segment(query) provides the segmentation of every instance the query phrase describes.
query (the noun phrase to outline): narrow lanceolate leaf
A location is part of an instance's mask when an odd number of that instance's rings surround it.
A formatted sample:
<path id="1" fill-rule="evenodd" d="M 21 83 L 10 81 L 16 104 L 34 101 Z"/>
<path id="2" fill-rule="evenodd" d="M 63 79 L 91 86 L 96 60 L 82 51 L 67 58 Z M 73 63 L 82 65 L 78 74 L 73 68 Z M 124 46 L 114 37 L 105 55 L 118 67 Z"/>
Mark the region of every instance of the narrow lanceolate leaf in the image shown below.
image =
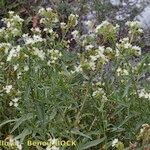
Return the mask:
<path id="1" fill-rule="evenodd" d="M 20 139 L 21 144 L 24 140 L 26 136 L 31 134 L 31 131 L 28 129 L 24 129 L 21 134 L 20 133 L 17 137 L 13 138 L 17 140 Z"/>
<path id="2" fill-rule="evenodd" d="M 92 141 L 85 143 L 87 144 L 81 145 L 77 148 L 79 149 L 77 150 L 87 150 L 89 148 L 96 146 L 101 143 L 105 140 L 105 137 L 103 138 Z"/>
<path id="3" fill-rule="evenodd" d="M 27 120 L 31 120 L 29 119 L 33 118 L 33 114 L 31 113 L 29 113 L 23 116 L 18 119 L 17 119 L 16 123 L 11 132 L 11 133 L 18 128 L 21 124 Z"/>
<path id="4" fill-rule="evenodd" d="M 85 134 L 81 132 L 77 129 L 73 129 L 72 128 L 71 133 L 85 137 L 89 139 L 91 139 L 91 137 L 90 136 Z"/>
<path id="5" fill-rule="evenodd" d="M 1 127 L 6 124 L 9 123 L 14 122 L 18 119 L 11 119 L 13 120 L 8 120 L 3 122 L 3 123 L 0 124 L 0 128 Z"/>

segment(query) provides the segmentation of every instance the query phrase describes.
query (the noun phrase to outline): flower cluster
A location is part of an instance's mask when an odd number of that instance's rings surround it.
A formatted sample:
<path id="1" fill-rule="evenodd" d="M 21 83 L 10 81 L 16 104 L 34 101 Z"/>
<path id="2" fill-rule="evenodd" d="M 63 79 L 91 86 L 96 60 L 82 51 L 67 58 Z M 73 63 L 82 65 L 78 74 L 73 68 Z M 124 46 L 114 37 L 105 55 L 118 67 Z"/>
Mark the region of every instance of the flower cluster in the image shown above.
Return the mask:
<path id="1" fill-rule="evenodd" d="M 34 55 L 38 56 L 41 60 L 44 60 L 45 58 L 45 52 L 42 50 L 38 48 L 35 47 L 33 48 L 34 52 L 33 50 Z"/>
<path id="2" fill-rule="evenodd" d="M 138 91 L 139 95 L 139 98 L 142 98 L 150 100 L 150 93 L 145 90 L 146 89 L 142 89 Z"/>
<path id="3" fill-rule="evenodd" d="M 20 45 L 18 45 L 16 46 L 11 48 L 11 49 L 8 54 L 7 59 L 7 61 L 11 61 L 14 57 L 15 59 L 20 56 L 20 52 L 21 48 Z"/>
<path id="4" fill-rule="evenodd" d="M 141 130 L 140 128 L 140 132 L 137 138 L 137 140 L 143 141 L 142 142 L 142 144 L 145 149 L 149 149 L 150 133 L 150 125 L 148 124 L 143 124 Z"/>
<path id="5" fill-rule="evenodd" d="M 7 86 L 3 87 L 3 89 L 7 95 L 11 95 L 13 93 L 13 89 L 14 90 L 12 85 L 5 85 Z M 19 107 L 17 106 L 19 105 L 18 102 L 20 98 L 19 97 L 15 97 L 14 99 L 13 97 L 9 103 L 9 106 Z M 18 91 L 16 95 L 19 95 L 19 93 Z"/>
<path id="6" fill-rule="evenodd" d="M 9 43 L 0 43 L 0 49 L 1 53 L 3 51 L 6 55 L 11 47 L 11 44 Z"/>
<path id="7" fill-rule="evenodd" d="M 52 139 L 47 140 L 50 141 L 52 146 L 49 146 L 45 149 L 48 150 L 59 150 L 59 147 L 55 146 L 58 140 L 59 139 L 52 138 L 54 139 L 50 138 Z"/>
<path id="8" fill-rule="evenodd" d="M 118 139 L 114 139 L 112 142 L 112 147 L 118 148 L 116 149 L 118 150 L 123 150 L 124 148 L 124 144 L 120 141 Z"/>
<path id="9" fill-rule="evenodd" d="M 85 26 L 86 24 L 88 31 L 89 29 L 89 33 L 95 32 L 94 31 L 94 27 L 95 21 L 93 20 L 88 20 L 86 21 L 85 22 Z"/>
<path id="10" fill-rule="evenodd" d="M 17 148 L 17 150 L 22 150 L 22 145 L 19 140 L 17 140 L 12 136 L 10 136 L 9 141 L 11 144 L 12 142 L 14 146 L 15 143 L 15 148 Z"/>
<path id="11" fill-rule="evenodd" d="M 50 8 L 45 8 L 47 9 L 41 8 L 39 11 L 39 15 L 43 17 L 40 19 L 40 23 L 44 24 L 45 25 L 47 26 L 45 27 L 52 28 L 55 24 L 55 23 L 59 22 L 57 13 L 56 13 Z"/>
<path id="12" fill-rule="evenodd" d="M 25 45 L 31 45 L 39 43 L 44 41 L 46 39 L 44 39 L 39 35 L 35 35 L 35 33 L 32 37 L 27 34 L 24 34 L 23 37 L 23 39 L 25 43 Z"/>
<path id="13" fill-rule="evenodd" d="M 103 101 L 107 101 L 108 99 L 105 92 L 102 88 L 98 88 L 97 90 L 93 92 L 92 96 L 95 97 L 101 97 Z"/>
<path id="14" fill-rule="evenodd" d="M 21 35 L 22 31 L 22 25 L 24 20 L 22 18 L 21 19 L 19 15 L 17 15 L 12 11 L 9 12 L 9 17 L 7 18 L 2 19 L 2 20 L 6 25 L 6 27 L 3 27 L 0 32 L 0 37 L 2 37 L 2 36 L 6 39 L 8 39 L 6 40 L 13 38 L 11 37 L 16 37 Z"/>
<path id="15" fill-rule="evenodd" d="M 95 65 L 94 66 L 92 69 L 93 70 L 97 69 L 96 68 L 96 63 L 98 60 L 98 63 L 104 64 L 108 62 L 108 59 L 104 52 L 105 52 L 105 48 L 103 46 L 99 46 L 98 49 L 95 50 L 95 54 L 94 55 L 90 55 L 90 63 L 92 64 L 95 64 Z M 92 65 L 90 65 L 92 66 L 94 65 Z"/>
<path id="16" fill-rule="evenodd" d="M 84 61 L 82 58 L 80 63 L 79 65 L 75 67 L 75 72 L 82 72 L 84 70 L 89 70 L 94 71 L 100 67 L 105 64 L 109 61 L 109 57 L 107 56 L 106 51 L 109 52 L 107 51 L 112 51 L 112 49 L 110 48 L 106 48 L 103 46 L 99 46 L 98 48 L 94 48 L 94 46 L 92 45 L 88 45 L 85 47 L 86 51 L 86 55 L 88 56 L 85 56 Z M 82 57 L 81 54 L 80 57 Z"/>
<path id="17" fill-rule="evenodd" d="M 106 38 L 110 37 L 112 38 L 117 36 L 116 35 L 116 34 L 119 27 L 119 25 L 113 26 L 110 22 L 106 21 L 103 21 L 101 24 L 96 27 L 95 32 L 96 34 L 100 34 L 104 36 L 105 38 L 108 37 Z"/>
<path id="18" fill-rule="evenodd" d="M 55 64 L 57 61 L 62 55 L 62 53 L 58 50 L 53 49 L 49 51 L 50 55 L 50 60 L 48 61 L 48 65 Z"/>
<path id="19" fill-rule="evenodd" d="M 9 104 L 9 106 L 11 106 L 18 107 L 19 103 L 18 105 L 19 98 L 15 97 L 17 98 L 12 99 Z"/>
<path id="20" fill-rule="evenodd" d="M 114 139 L 112 142 L 112 147 L 115 147 L 119 141 L 118 139 Z"/>
<path id="21" fill-rule="evenodd" d="M 143 31 L 140 27 L 140 25 L 138 21 L 127 21 L 126 24 L 129 28 L 129 34 L 139 34 L 143 33 Z"/>
<path id="22" fill-rule="evenodd" d="M 77 30 L 76 30 L 72 31 L 71 35 L 72 34 L 74 39 L 77 40 L 79 39 L 79 31 Z"/>
<path id="23" fill-rule="evenodd" d="M 4 90 L 7 94 L 11 92 L 12 86 L 13 85 L 5 85 L 7 86 L 3 88 Z"/>
<path id="24" fill-rule="evenodd" d="M 116 71 L 118 76 L 125 76 L 129 75 L 129 74 L 128 70 L 124 69 L 123 69 L 119 67 Z"/>
<path id="25" fill-rule="evenodd" d="M 121 54 L 126 54 L 130 56 L 130 55 L 134 55 L 139 56 L 141 55 L 141 48 L 138 46 L 133 46 L 131 43 L 129 38 L 127 37 L 128 38 L 124 38 L 119 41 L 121 42 L 116 44 L 118 53 Z"/>
<path id="26" fill-rule="evenodd" d="M 70 14 L 68 18 L 68 23 L 66 24 L 70 27 L 73 27 L 77 25 L 78 23 L 78 19 L 77 21 L 78 15 Z"/>

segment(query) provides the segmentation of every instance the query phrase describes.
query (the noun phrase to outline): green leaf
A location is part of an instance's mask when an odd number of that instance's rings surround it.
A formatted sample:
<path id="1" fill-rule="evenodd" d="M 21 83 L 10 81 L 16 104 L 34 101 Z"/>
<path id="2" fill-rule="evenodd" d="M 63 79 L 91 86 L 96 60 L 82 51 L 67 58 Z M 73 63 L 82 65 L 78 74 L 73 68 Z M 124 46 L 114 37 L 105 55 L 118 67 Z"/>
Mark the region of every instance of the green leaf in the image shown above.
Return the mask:
<path id="1" fill-rule="evenodd" d="M 87 149 L 95 146 L 101 143 L 105 140 L 105 137 L 103 138 L 92 141 L 89 142 L 81 146 L 80 145 L 78 149 L 81 150 L 87 150 Z"/>
<path id="2" fill-rule="evenodd" d="M 18 128 L 21 124 L 27 120 L 31 120 L 29 119 L 33 118 L 33 114 L 31 113 L 29 113 L 23 116 L 18 119 L 17 119 L 16 123 L 11 132 L 11 133 Z"/>
<path id="3" fill-rule="evenodd" d="M 54 108 L 50 115 L 49 120 L 50 121 L 54 119 L 57 114 L 57 110 L 55 109 Z"/>
<path id="4" fill-rule="evenodd" d="M 121 127 L 126 123 L 133 117 L 136 115 L 132 115 L 130 116 L 129 116 L 126 118 L 124 120 L 118 127 L 119 129 Z"/>
<path id="5" fill-rule="evenodd" d="M 0 8 L 3 7 L 4 7 L 5 3 L 5 1 L 4 0 L 0 0 Z"/>
<path id="6" fill-rule="evenodd" d="M 124 98 L 126 95 L 127 97 L 130 89 L 131 84 L 130 83 L 128 84 L 127 85 L 125 88 L 122 98 Z"/>
<path id="7" fill-rule="evenodd" d="M 87 138 L 92 140 L 93 139 L 89 136 L 81 132 L 77 129 L 75 129 L 75 128 L 71 130 L 71 133 L 79 135 Z"/>
<path id="8" fill-rule="evenodd" d="M 26 136 L 32 133 L 29 129 L 24 129 L 21 134 L 20 134 L 13 139 L 17 139 L 15 140 L 20 139 L 21 144 L 22 143 Z"/>
<path id="9" fill-rule="evenodd" d="M 6 124 L 12 122 L 14 122 L 18 119 L 11 119 L 13 120 L 8 120 L 3 122 L 3 123 L 0 124 L 0 128 L 1 127 Z"/>

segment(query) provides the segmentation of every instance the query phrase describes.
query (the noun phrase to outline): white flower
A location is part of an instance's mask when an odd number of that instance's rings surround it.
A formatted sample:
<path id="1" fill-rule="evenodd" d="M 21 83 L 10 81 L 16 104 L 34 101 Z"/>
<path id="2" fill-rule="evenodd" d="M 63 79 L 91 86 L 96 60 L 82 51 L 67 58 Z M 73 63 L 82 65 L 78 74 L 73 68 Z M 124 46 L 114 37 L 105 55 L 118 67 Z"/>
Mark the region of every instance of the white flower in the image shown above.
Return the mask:
<path id="1" fill-rule="evenodd" d="M 96 63 L 94 61 L 90 61 L 88 64 L 90 68 L 94 71 L 96 68 Z"/>
<path id="2" fill-rule="evenodd" d="M 24 65 L 24 71 L 28 71 L 29 69 L 30 68 L 26 65 L 25 67 Z"/>
<path id="3" fill-rule="evenodd" d="M 104 21 L 99 25 L 96 27 L 95 32 L 96 33 L 98 33 L 101 28 L 109 25 L 110 23 L 106 20 Z"/>
<path id="4" fill-rule="evenodd" d="M 123 75 L 129 75 L 128 71 L 125 69 L 123 69 Z"/>
<path id="5" fill-rule="evenodd" d="M 16 145 L 19 150 L 22 150 L 22 146 L 18 140 L 15 140 Z"/>
<path id="6" fill-rule="evenodd" d="M 67 26 L 65 22 L 61 22 L 60 25 L 62 29 L 66 29 Z"/>
<path id="7" fill-rule="evenodd" d="M 42 42 L 43 40 L 44 39 L 40 37 L 42 36 L 37 35 L 33 35 L 33 40 L 36 42 Z"/>
<path id="8" fill-rule="evenodd" d="M 92 62 L 93 61 L 97 61 L 98 58 L 95 56 L 90 56 Z"/>
<path id="9" fill-rule="evenodd" d="M 59 147 L 54 146 L 57 144 L 58 139 L 53 138 L 52 140 L 52 138 L 48 140 L 48 142 L 49 140 L 52 145 L 51 147 L 49 146 L 45 149 L 47 150 L 59 150 Z"/>
<path id="10" fill-rule="evenodd" d="M 51 12 L 52 10 L 53 9 L 49 7 L 47 8 L 46 9 L 46 10 Z"/>
<path id="11" fill-rule="evenodd" d="M 44 8 L 40 8 L 38 12 L 40 14 L 41 14 L 46 10 Z"/>
<path id="12" fill-rule="evenodd" d="M 37 35 L 34 34 L 33 37 L 29 37 L 28 34 L 24 34 L 23 37 L 25 41 L 25 43 L 26 45 L 31 44 L 33 44 L 39 42 L 43 42 L 44 40 L 41 36 Z"/>
<path id="13" fill-rule="evenodd" d="M 107 47 L 106 49 L 107 51 L 112 52 L 113 51 L 111 47 Z"/>
<path id="14" fill-rule="evenodd" d="M 118 69 L 116 71 L 118 76 L 122 75 L 126 75 L 124 76 L 128 75 L 129 75 L 129 74 L 128 70 L 120 68 L 119 66 Z"/>
<path id="15" fill-rule="evenodd" d="M 141 135 L 143 133 L 144 129 L 142 127 L 140 130 Z"/>
<path id="16" fill-rule="evenodd" d="M 8 13 L 11 15 L 15 14 L 14 13 L 14 11 L 9 11 Z"/>
<path id="17" fill-rule="evenodd" d="M 116 71 L 119 73 L 123 70 L 119 67 Z"/>
<path id="18" fill-rule="evenodd" d="M 54 33 L 53 29 L 49 29 L 48 31 L 50 34 Z"/>
<path id="19" fill-rule="evenodd" d="M 12 99 L 13 102 L 16 103 L 18 102 L 19 98 L 16 98 Z"/>
<path id="20" fill-rule="evenodd" d="M 132 46 L 132 48 L 135 52 L 135 54 L 139 56 L 140 54 L 141 56 L 141 48 L 138 46 Z"/>
<path id="21" fill-rule="evenodd" d="M 37 49 L 39 48 L 34 48 L 34 55 L 36 55 L 40 58 L 42 59 L 40 60 L 44 60 L 45 58 L 45 53 L 41 50 Z"/>
<path id="22" fill-rule="evenodd" d="M 90 29 L 93 28 L 94 24 L 94 22 L 90 20 L 86 21 L 85 20 L 85 25 L 89 27 Z"/>
<path id="23" fill-rule="evenodd" d="M 140 89 L 142 90 L 138 90 L 139 98 L 144 98 L 150 100 L 150 93 L 148 91 L 147 93 L 145 89 Z"/>
<path id="24" fill-rule="evenodd" d="M 62 53 L 58 50 L 53 49 L 49 51 L 49 52 L 51 56 L 50 55 L 51 60 L 47 62 L 49 63 L 47 63 L 50 67 L 50 64 L 54 64 L 62 55 Z"/>
<path id="25" fill-rule="evenodd" d="M 105 53 L 104 52 L 104 46 L 99 46 L 98 49 L 101 54 Z"/>
<path id="26" fill-rule="evenodd" d="M 53 29 L 44 28 L 43 32 L 44 31 L 47 32 L 51 34 L 54 33 Z"/>
<path id="27" fill-rule="evenodd" d="M 19 15 L 15 15 L 14 14 L 13 19 L 18 22 L 23 22 L 24 20 L 22 18 L 21 19 Z"/>
<path id="28" fill-rule="evenodd" d="M 16 97 L 17 98 L 12 99 L 9 104 L 9 106 L 19 107 L 17 106 L 19 105 L 18 102 L 20 98 Z"/>
<path id="29" fill-rule="evenodd" d="M 90 44 L 89 46 L 88 44 L 85 48 L 85 50 L 90 50 L 94 48 L 94 46 Z"/>
<path id="30" fill-rule="evenodd" d="M 11 136 L 11 138 L 9 140 L 10 143 L 15 143 L 15 144 L 17 148 L 17 150 L 22 150 L 22 144 L 20 143 L 21 142 L 15 139 Z"/>
<path id="31" fill-rule="evenodd" d="M 79 36 L 79 31 L 75 30 L 70 34 L 72 34 L 74 39 L 77 39 Z"/>
<path id="32" fill-rule="evenodd" d="M 145 97 L 146 99 L 150 99 L 150 93 L 145 93 Z"/>
<path id="33" fill-rule="evenodd" d="M 118 29 L 119 29 L 120 25 L 116 24 L 115 28 Z"/>
<path id="34" fill-rule="evenodd" d="M 9 104 L 9 106 L 13 106 L 13 102 L 11 101 Z"/>
<path id="35" fill-rule="evenodd" d="M 132 34 L 133 32 L 134 31 L 134 32 L 136 31 L 136 32 L 141 34 L 142 32 L 143 34 L 143 31 L 140 27 L 140 22 L 138 21 L 130 21 L 126 22 L 126 24 L 129 28 L 129 34 Z M 135 29 L 137 29 L 135 31 L 134 30 Z"/>
<path id="36" fill-rule="evenodd" d="M 78 19 L 77 21 L 78 15 L 70 14 L 68 18 L 68 20 L 70 23 L 75 23 L 71 25 L 76 26 L 78 23 Z M 72 21 L 73 21 L 74 22 L 72 22 Z"/>
<path id="37" fill-rule="evenodd" d="M 97 54 L 97 56 L 99 59 L 100 57 L 103 62 L 104 63 L 108 62 L 108 60 L 104 54 L 104 50 L 105 50 L 104 46 L 99 46 L 97 52 L 96 50 Z"/>
<path id="38" fill-rule="evenodd" d="M 14 28 L 11 32 L 11 33 L 13 36 L 14 37 L 20 34 L 20 30 L 19 30 L 16 28 Z"/>
<path id="39" fill-rule="evenodd" d="M 115 147 L 118 142 L 118 139 L 114 139 L 112 142 L 112 147 Z"/>
<path id="40" fill-rule="evenodd" d="M 7 28 L 10 28 L 11 27 L 11 23 L 9 22 L 7 22 Z"/>
<path id="41" fill-rule="evenodd" d="M 70 14 L 69 18 L 70 17 L 73 18 L 77 18 L 80 17 L 76 14 Z"/>
<path id="42" fill-rule="evenodd" d="M 127 21 L 126 24 L 127 26 L 132 27 L 139 26 L 139 21 Z"/>
<path id="43" fill-rule="evenodd" d="M 22 73 L 20 71 L 17 75 L 17 79 L 20 79 Z"/>
<path id="44" fill-rule="evenodd" d="M 14 67 L 14 71 L 16 71 L 18 69 L 19 65 L 20 64 L 17 64 L 12 67 Z"/>
<path id="45" fill-rule="evenodd" d="M 108 99 L 105 92 L 102 88 L 99 88 L 93 92 L 92 96 L 94 97 L 101 96 L 103 101 L 107 101 Z"/>
<path id="46" fill-rule="evenodd" d="M 12 61 L 10 60 L 14 57 L 18 57 L 19 55 L 19 53 L 21 49 L 20 45 L 16 46 L 18 47 L 13 47 L 10 51 L 7 57 L 7 61 Z"/>
<path id="47" fill-rule="evenodd" d="M 37 28 L 31 28 L 31 31 L 34 32 L 41 33 L 41 31 L 39 27 L 35 27 Z"/>
<path id="48" fill-rule="evenodd" d="M 48 66 L 51 66 L 51 62 L 50 59 L 47 63 Z"/>
<path id="49" fill-rule="evenodd" d="M 119 40 L 122 44 L 123 43 L 129 42 L 129 37 L 124 38 Z"/>
<path id="50" fill-rule="evenodd" d="M 125 43 L 124 46 L 125 49 L 128 49 L 132 47 L 133 46 L 129 43 Z"/>
<path id="51" fill-rule="evenodd" d="M 143 33 L 144 32 L 143 29 L 138 29 L 139 34 L 140 33 Z"/>
<path id="52" fill-rule="evenodd" d="M 12 89 L 12 85 L 8 85 L 3 89 L 7 92 L 5 93 L 10 93 L 11 89 Z"/>
<path id="53" fill-rule="evenodd" d="M 115 51 L 115 56 L 118 57 L 120 53 L 119 51 L 120 50 L 116 48 Z M 118 47 L 118 46 L 117 45 L 117 47 Z"/>
<path id="54" fill-rule="evenodd" d="M 4 50 L 6 55 L 7 53 L 8 55 L 8 50 L 11 48 L 11 44 L 9 43 L 0 43 L 0 49 Z"/>
<path id="55" fill-rule="evenodd" d="M 18 107 L 19 104 L 18 103 L 14 103 L 14 106 L 17 107 Z"/>

